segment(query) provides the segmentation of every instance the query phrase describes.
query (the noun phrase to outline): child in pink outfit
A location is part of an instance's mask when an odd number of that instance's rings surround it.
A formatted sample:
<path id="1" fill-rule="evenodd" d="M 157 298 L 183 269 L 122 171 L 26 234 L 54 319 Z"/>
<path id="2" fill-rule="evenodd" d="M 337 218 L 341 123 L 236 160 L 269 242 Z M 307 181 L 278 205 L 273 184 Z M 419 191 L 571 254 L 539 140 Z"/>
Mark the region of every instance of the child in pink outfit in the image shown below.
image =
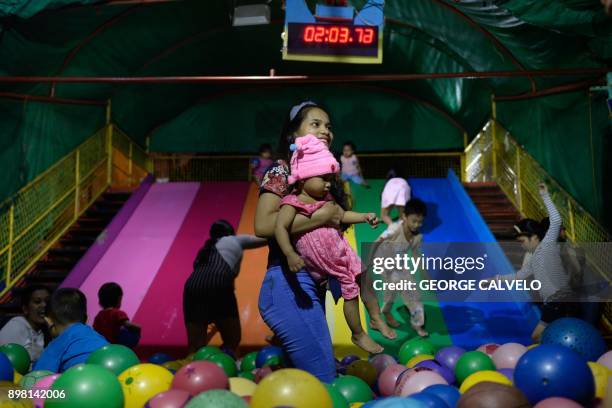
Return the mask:
<path id="1" fill-rule="evenodd" d="M 358 279 L 361 272 L 361 262 L 339 229 L 331 227 L 321 227 L 295 237 L 293 241 L 299 254 L 294 249 L 289 233 L 291 224 L 298 213 L 309 216 L 333 199 L 329 192 L 332 182 L 341 167 L 324 144 L 314 136 L 308 135 L 296 139 L 294 152 L 291 161 L 291 175 L 288 182 L 295 185 L 294 193 L 283 198 L 277 221 L 275 233 L 278 244 L 287 258 L 289 269 L 294 273 L 305 267 L 315 280 L 320 280 L 329 275 L 336 277 L 340 284 L 344 303 L 344 314 L 352 333 L 352 341 L 358 346 L 371 353 L 383 352 L 382 346 L 372 340 L 361 327 L 359 309 L 359 291 Z M 375 227 L 379 223 L 375 213 L 360 213 L 345 211 L 341 223 L 353 224 L 366 222 Z M 368 310 L 373 302 L 367 302 Z"/>

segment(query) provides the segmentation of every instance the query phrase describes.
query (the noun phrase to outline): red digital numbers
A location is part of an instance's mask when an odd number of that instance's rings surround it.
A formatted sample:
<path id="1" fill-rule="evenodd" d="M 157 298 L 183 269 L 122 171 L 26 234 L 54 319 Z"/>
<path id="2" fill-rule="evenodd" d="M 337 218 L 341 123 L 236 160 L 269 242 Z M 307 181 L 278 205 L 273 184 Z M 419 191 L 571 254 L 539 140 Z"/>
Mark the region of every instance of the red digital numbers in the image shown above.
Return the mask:
<path id="1" fill-rule="evenodd" d="M 375 39 L 375 32 L 374 28 L 362 27 L 335 26 L 331 25 L 305 25 L 303 33 L 303 41 L 306 43 L 318 43 L 341 44 L 346 44 L 352 42 L 359 44 L 366 45 L 372 44 Z"/>

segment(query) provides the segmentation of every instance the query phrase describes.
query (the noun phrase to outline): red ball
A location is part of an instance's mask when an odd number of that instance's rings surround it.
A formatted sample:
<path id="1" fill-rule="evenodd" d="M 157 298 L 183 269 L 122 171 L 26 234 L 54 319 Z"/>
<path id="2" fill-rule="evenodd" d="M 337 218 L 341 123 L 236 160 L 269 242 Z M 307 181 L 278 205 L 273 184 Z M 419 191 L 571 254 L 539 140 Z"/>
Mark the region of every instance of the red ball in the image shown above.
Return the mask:
<path id="1" fill-rule="evenodd" d="M 202 360 L 195 361 L 183 367 L 175 374 L 171 388 L 184 390 L 188 392 L 193 396 L 205 391 L 217 389 L 229 389 L 229 381 L 227 376 L 223 370 L 217 365 L 211 362 Z"/>

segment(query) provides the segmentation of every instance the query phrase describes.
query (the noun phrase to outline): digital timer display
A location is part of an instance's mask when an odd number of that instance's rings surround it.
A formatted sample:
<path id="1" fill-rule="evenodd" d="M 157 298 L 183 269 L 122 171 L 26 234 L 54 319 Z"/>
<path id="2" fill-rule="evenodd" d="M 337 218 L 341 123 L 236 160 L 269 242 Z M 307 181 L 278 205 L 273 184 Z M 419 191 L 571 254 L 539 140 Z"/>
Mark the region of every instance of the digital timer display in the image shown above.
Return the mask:
<path id="1" fill-rule="evenodd" d="M 287 53 L 304 54 L 350 56 L 365 57 L 370 57 L 377 58 L 379 49 L 379 35 L 378 26 L 364 26 L 335 24 L 299 23 L 288 23 L 288 32 Z"/>

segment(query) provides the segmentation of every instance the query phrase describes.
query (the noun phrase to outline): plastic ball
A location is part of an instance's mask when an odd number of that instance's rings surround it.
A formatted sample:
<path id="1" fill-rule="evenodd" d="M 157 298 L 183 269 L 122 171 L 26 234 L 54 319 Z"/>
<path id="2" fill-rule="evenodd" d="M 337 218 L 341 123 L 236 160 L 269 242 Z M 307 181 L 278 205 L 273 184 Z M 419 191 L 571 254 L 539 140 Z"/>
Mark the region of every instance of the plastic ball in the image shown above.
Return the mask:
<path id="1" fill-rule="evenodd" d="M 4 354 L 0 352 L 0 381 L 5 381 L 13 383 L 14 379 L 14 369 L 8 357 Z"/>
<path id="2" fill-rule="evenodd" d="M 167 362 L 172 361 L 172 357 L 164 353 L 154 353 L 148 360 L 148 362 L 152 364 L 161 365 Z"/>
<path id="3" fill-rule="evenodd" d="M 27 396 L 24 398 L 16 397 L 12 394 L 10 399 L 9 397 L 11 390 L 23 390 L 19 385 L 6 381 L 0 381 L 0 407 L 5 408 L 29 408 L 33 407 L 31 400 L 28 399 Z"/>
<path id="4" fill-rule="evenodd" d="M 512 383 L 507 377 L 500 373 L 496 371 L 485 370 L 476 372 L 467 377 L 462 383 L 460 389 L 460 393 L 464 393 L 477 384 L 483 382 L 490 382 L 508 385 L 512 386 Z"/>
<path id="5" fill-rule="evenodd" d="M 248 408 L 249 406 L 245 401 L 245 400 L 229 391 L 225 390 L 211 390 L 199 394 L 191 399 L 185 406 L 185 408 Z"/>
<path id="6" fill-rule="evenodd" d="M 579 354 L 565 347 L 557 345 L 544 344 L 525 353 L 518 362 L 514 374 L 515 385 L 524 392 L 531 403 L 535 404 L 544 399 L 554 396 L 568 398 L 586 405 L 591 402 L 595 394 L 595 385 L 593 376 L 585 358 Z"/>
<path id="7" fill-rule="evenodd" d="M 70 368 L 62 374 L 53 383 L 50 390 L 66 393 L 62 398 L 61 394 L 58 398 L 47 398 L 44 403 L 44 408 L 80 408 L 84 407 L 93 408 L 120 408 L 124 406 L 124 397 L 120 383 L 112 372 L 98 365 L 80 364 Z M 141 405 L 147 401 L 143 401 Z"/>
<path id="8" fill-rule="evenodd" d="M 370 358 L 370 362 L 375 369 L 378 377 L 388 366 L 393 365 L 398 363 L 395 358 L 387 354 L 378 354 Z"/>
<path id="9" fill-rule="evenodd" d="M 448 385 L 442 376 L 432 371 L 426 370 L 428 371 L 422 371 L 414 372 L 414 374 L 405 376 L 401 378 L 395 389 L 395 395 L 403 397 L 418 393 L 422 391 L 429 386 L 437 384 Z"/>
<path id="10" fill-rule="evenodd" d="M 492 355 L 492 359 L 497 369 L 502 369 L 507 368 L 514 369 L 517 363 L 520 358 L 527 350 L 527 348 L 520 344 L 516 343 L 506 343 L 495 350 Z"/>
<path id="11" fill-rule="evenodd" d="M 475 385 L 462 395 L 457 404 L 456 408 L 527 408 L 532 407 L 524 394 L 517 388 L 507 385 L 489 382 L 482 382 Z"/>
<path id="12" fill-rule="evenodd" d="M 436 354 L 434 359 L 454 371 L 456 364 L 459 359 L 466 351 L 465 349 L 455 346 L 450 346 L 440 349 Z"/>
<path id="13" fill-rule="evenodd" d="M 582 406 L 574 401 L 569 399 L 556 397 L 551 397 L 553 398 L 548 398 L 539 402 L 539 403 L 534 406 L 534 408 L 582 408 Z"/>
<path id="14" fill-rule="evenodd" d="M 455 375 L 457 383 L 460 384 L 470 375 L 476 372 L 484 370 L 495 370 L 495 367 L 490 357 L 483 353 L 478 351 L 471 351 L 463 354 L 458 361 L 455 368 Z"/>
<path id="15" fill-rule="evenodd" d="M 514 383 L 514 369 L 507 368 L 504 368 L 496 370 L 507 378 L 513 383 Z"/>
<path id="16" fill-rule="evenodd" d="M 229 390 L 237 395 L 241 397 L 248 396 L 252 396 L 254 393 L 257 385 L 252 381 L 248 379 L 244 378 L 236 377 L 232 377 L 234 378 L 229 378 Z"/>
<path id="17" fill-rule="evenodd" d="M 368 384 L 358 377 L 347 375 L 335 379 L 332 383 L 332 387 L 336 389 L 346 398 L 349 403 L 358 402 L 367 402 L 373 399 L 374 396 Z"/>
<path id="18" fill-rule="evenodd" d="M 288 406 L 295 408 L 307 408 L 311 407 L 328 408 L 333 408 L 333 404 L 332 399 L 323 384 L 314 376 L 304 371 L 296 369 L 282 369 L 272 373 L 262 380 L 256 389 L 251 399 L 251 408 L 262 408 Z"/>
<path id="19" fill-rule="evenodd" d="M 42 408 L 45 400 L 43 393 L 40 391 L 45 391 L 50 389 L 54 382 L 59 378 L 60 374 L 54 374 L 49 376 L 44 377 L 37 381 L 31 388 L 35 397 L 33 400 L 33 403 L 36 408 Z M 37 399 L 36 394 L 40 395 Z M 38 391 L 38 393 L 35 392 Z"/>
<path id="20" fill-rule="evenodd" d="M 253 381 L 255 381 L 255 374 L 254 374 L 251 372 L 242 372 L 238 373 L 238 375 L 239 378 L 244 378 Z"/>
<path id="21" fill-rule="evenodd" d="M 330 384 L 324 384 L 332 400 L 333 408 L 348 408 L 349 404 L 345 397 L 335 388 Z"/>
<path id="22" fill-rule="evenodd" d="M 612 370 L 609 370 L 606 366 L 593 362 L 587 362 L 588 365 L 593 375 L 596 390 L 595 394 L 596 398 L 602 399 L 606 396 L 606 392 L 608 385 L 608 380 L 612 374 Z"/>
<path id="23" fill-rule="evenodd" d="M 393 395 L 395 388 L 397 380 L 401 373 L 408 370 L 404 365 L 394 364 L 387 367 L 380 375 L 378 379 L 378 388 L 382 396 L 389 396 Z"/>
<path id="24" fill-rule="evenodd" d="M 261 349 L 258 353 L 256 359 L 256 367 L 260 368 L 266 365 L 279 366 L 284 364 L 284 355 L 283 351 L 280 347 L 272 346 L 268 346 Z"/>
<path id="25" fill-rule="evenodd" d="M 6 355 L 10 361 L 14 369 L 22 375 L 26 374 L 29 370 L 31 362 L 29 354 L 25 348 L 21 344 L 9 343 L 0 346 L 0 352 Z"/>
<path id="26" fill-rule="evenodd" d="M 435 395 L 444 401 L 449 407 L 454 408 L 459 400 L 461 395 L 457 388 L 449 385 L 437 384 L 428 387 L 424 389 L 421 393 L 431 394 Z"/>
<path id="27" fill-rule="evenodd" d="M 424 354 L 433 356 L 435 354 L 436 350 L 435 346 L 432 343 L 425 339 L 419 338 L 415 338 L 405 342 L 400 348 L 399 353 L 399 359 L 400 363 L 405 364 L 413 357 L 419 355 Z"/>
<path id="28" fill-rule="evenodd" d="M 209 357 L 208 361 L 213 363 L 217 365 L 222 368 L 228 377 L 235 377 L 237 374 L 236 362 L 232 357 L 224 353 L 218 353 L 220 354 L 215 354 Z"/>
<path id="29" fill-rule="evenodd" d="M 254 374 L 254 383 L 259 384 L 262 380 L 273 372 L 272 368 L 269 366 L 263 366 L 265 367 L 255 369 Z"/>
<path id="30" fill-rule="evenodd" d="M 187 391 L 193 395 L 213 389 L 229 389 L 229 383 L 228 377 L 222 369 L 217 365 L 209 361 L 195 361 L 185 366 L 179 370 L 171 381 L 173 389 L 181 389 Z"/>
<path id="31" fill-rule="evenodd" d="M 13 383 L 18 384 L 19 384 L 21 380 L 23 377 L 18 371 L 14 370 L 14 376 Z"/>
<path id="32" fill-rule="evenodd" d="M 606 345 L 603 338 L 597 329 L 590 324 L 582 320 L 568 317 L 555 320 L 555 321 L 548 325 L 542 334 L 542 339 L 541 344 L 555 344 L 569 348 L 584 356 L 589 361 L 595 361 L 606 352 Z"/>
<path id="33" fill-rule="evenodd" d="M 129 368 L 140 363 L 139 359 L 132 350 L 125 346 L 117 344 L 109 344 L 91 353 L 87 360 L 87 364 L 93 364 L 102 366 L 117 375 Z"/>
<path id="34" fill-rule="evenodd" d="M 117 343 L 121 345 L 125 346 L 133 350 L 138 344 L 142 335 L 138 332 L 132 331 L 124 327 L 121 327 L 117 339 Z"/>
<path id="35" fill-rule="evenodd" d="M 410 399 L 421 402 L 425 408 L 448 408 L 448 406 L 444 400 L 433 394 L 430 394 L 421 392 L 416 394 L 411 394 Z"/>
<path id="36" fill-rule="evenodd" d="M 431 370 L 437 373 L 443 377 L 448 384 L 453 384 L 455 381 L 455 377 L 453 372 L 447 367 L 441 364 L 435 360 L 426 360 L 417 364 L 414 368 L 426 368 Z"/>
<path id="37" fill-rule="evenodd" d="M 605 366 L 609 369 L 612 370 L 612 350 L 611 350 L 602 355 L 597 361 L 597 363 L 598 363 Z"/>
<path id="38" fill-rule="evenodd" d="M 392 397 L 390 398 L 386 398 L 382 400 L 376 402 L 371 405 L 372 408 L 428 408 L 424 403 L 413 398 Z M 366 408 L 367 404 L 360 407 Z"/>
<path id="39" fill-rule="evenodd" d="M 171 389 L 156 395 L 148 401 L 144 407 L 147 408 L 182 408 L 190 400 L 191 396 L 187 391 L 176 389 Z"/>
<path id="40" fill-rule="evenodd" d="M 257 352 L 250 352 L 243 357 L 240 362 L 240 371 L 245 372 L 249 372 L 255 369 L 256 368 L 256 364 Z"/>
<path id="41" fill-rule="evenodd" d="M 169 390 L 174 376 L 165 368 L 158 365 L 145 363 L 146 364 L 139 364 L 129 368 L 120 374 L 118 378 L 125 397 L 125 404 L 124 408 L 140 408 L 149 400 L 154 396 L 162 392 Z"/>
<path id="42" fill-rule="evenodd" d="M 434 359 L 434 356 L 430 354 L 421 354 L 411 358 L 407 361 L 405 365 L 409 368 L 413 368 L 421 362 Z"/>
<path id="43" fill-rule="evenodd" d="M 500 345 L 496 343 L 487 343 L 478 347 L 476 351 L 479 351 L 491 357 L 496 350 L 500 347 Z"/>
<path id="44" fill-rule="evenodd" d="M 46 370 L 37 370 L 29 373 L 23 376 L 19 382 L 19 385 L 26 389 L 30 389 L 39 381 L 43 378 L 54 374 L 53 372 Z"/>
<path id="45" fill-rule="evenodd" d="M 346 374 L 354 376 L 363 379 L 371 388 L 377 380 L 377 373 L 375 368 L 370 362 L 362 360 L 356 360 L 347 366 L 346 370 Z"/>
<path id="46" fill-rule="evenodd" d="M 207 360 L 211 355 L 216 354 L 222 353 L 222 352 L 219 347 L 213 346 L 205 346 L 201 348 L 193 355 L 193 361 L 203 360 Z"/>
<path id="47" fill-rule="evenodd" d="M 171 361 L 161 364 L 161 366 L 171 371 L 175 372 L 177 371 L 184 366 L 181 361 Z"/>
<path id="48" fill-rule="evenodd" d="M 340 364 L 343 366 L 347 366 L 354 361 L 358 360 L 361 358 L 355 355 L 346 355 L 340 362 Z"/>

